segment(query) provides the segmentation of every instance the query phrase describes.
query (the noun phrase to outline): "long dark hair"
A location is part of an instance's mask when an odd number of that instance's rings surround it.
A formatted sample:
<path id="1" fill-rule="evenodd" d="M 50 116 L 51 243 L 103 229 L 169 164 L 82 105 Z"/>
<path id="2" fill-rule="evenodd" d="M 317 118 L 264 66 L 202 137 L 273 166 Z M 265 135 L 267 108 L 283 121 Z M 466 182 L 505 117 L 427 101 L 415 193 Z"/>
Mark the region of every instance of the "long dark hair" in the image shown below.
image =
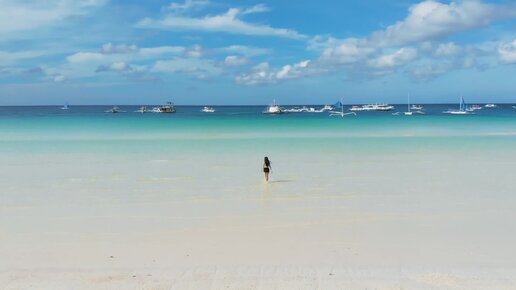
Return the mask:
<path id="1" fill-rule="evenodd" d="M 264 157 L 264 162 L 267 167 L 269 167 L 271 163 L 268 158 L 269 157 Z"/>

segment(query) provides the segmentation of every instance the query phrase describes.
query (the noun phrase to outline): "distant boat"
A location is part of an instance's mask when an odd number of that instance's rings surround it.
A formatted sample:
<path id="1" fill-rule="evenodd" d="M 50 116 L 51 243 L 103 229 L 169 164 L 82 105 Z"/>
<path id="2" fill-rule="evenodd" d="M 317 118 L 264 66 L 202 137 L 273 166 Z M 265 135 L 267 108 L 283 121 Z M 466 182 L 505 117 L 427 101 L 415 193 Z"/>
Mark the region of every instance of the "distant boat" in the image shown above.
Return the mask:
<path id="1" fill-rule="evenodd" d="M 410 100 L 410 96 L 408 93 L 407 100 L 407 110 L 405 113 L 404 111 L 404 115 L 408 116 L 412 116 L 413 114 L 412 110 L 411 112 Z"/>
<path id="2" fill-rule="evenodd" d="M 495 104 L 487 104 L 483 107 L 488 108 L 495 108 L 498 106 Z"/>
<path id="3" fill-rule="evenodd" d="M 275 103 L 277 102 L 274 99 L 273 104 L 272 104 L 267 107 L 265 111 L 262 112 L 265 114 L 282 114 L 283 112 L 283 111 L 279 105 Z"/>
<path id="4" fill-rule="evenodd" d="M 175 107 L 174 107 L 172 102 L 167 102 L 166 105 L 161 106 L 157 107 L 154 107 L 152 110 L 152 112 L 157 113 L 176 113 L 176 111 Z"/>
<path id="5" fill-rule="evenodd" d="M 64 106 L 60 108 L 63 110 L 68 110 L 70 108 L 68 103 L 67 102 L 63 105 Z"/>
<path id="6" fill-rule="evenodd" d="M 356 115 L 356 113 L 354 112 L 350 112 L 344 113 L 344 105 L 342 102 L 342 98 L 341 101 L 337 102 L 333 107 L 340 107 L 341 109 L 341 111 L 335 111 L 331 110 L 329 116 L 339 116 L 343 117 L 347 115 Z"/>
<path id="7" fill-rule="evenodd" d="M 468 106 L 466 109 L 466 111 L 471 112 L 475 111 L 476 110 L 481 110 L 483 107 L 479 105 L 470 105 L 472 106 Z"/>
<path id="8" fill-rule="evenodd" d="M 459 108 L 458 110 L 449 109 L 448 111 L 442 112 L 448 114 L 461 115 L 470 114 L 471 112 L 466 111 L 467 107 L 463 97 L 460 97 Z"/>
<path id="9" fill-rule="evenodd" d="M 353 107 L 348 110 L 352 111 L 390 111 L 394 109 L 394 106 L 386 104 L 367 104 L 369 105 L 355 106 L 351 106 Z"/>
<path id="10" fill-rule="evenodd" d="M 118 106 L 113 106 L 112 108 L 104 112 L 109 113 L 119 113 L 124 112 L 120 110 Z"/>
<path id="11" fill-rule="evenodd" d="M 149 112 L 149 111 L 146 106 L 142 106 L 137 110 L 134 112 L 140 113 L 144 113 Z"/>
<path id="12" fill-rule="evenodd" d="M 205 106 L 201 111 L 202 112 L 208 113 L 212 113 L 215 112 L 215 109 L 212 107 Z"/>
<path id="13" fill-rule="evenodd" d="M 410 106 L 411 110 L 416 110 L 420 111 L 418 110 L 423 110 L 423 106 L 414 104 Z"/>

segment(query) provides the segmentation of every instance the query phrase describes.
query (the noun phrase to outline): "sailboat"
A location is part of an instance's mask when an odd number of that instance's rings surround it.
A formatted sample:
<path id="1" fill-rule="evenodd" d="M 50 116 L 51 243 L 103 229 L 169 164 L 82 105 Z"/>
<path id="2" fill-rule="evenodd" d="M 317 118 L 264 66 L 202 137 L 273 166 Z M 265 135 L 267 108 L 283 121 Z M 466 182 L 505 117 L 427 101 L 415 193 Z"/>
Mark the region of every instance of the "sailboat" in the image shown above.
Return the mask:
<path id="1" fill-rule="evenodd" d="M 68 110 L 69 108 L 68 102 L 67 102 L 63 105 L 64 106 L 60 108 L 63 110 Z"/>
<path id="2" fill-rule="evenodd" d="M 344 113 L 343 107 L 344 109 L 344 104 L 342 103 L 342 99 L 336 103 L 333 107 L 339 107 L 339 105 L 341 109 L 340 113 L 339 111 L 330 111 L 330 115 L 328 116 L 339 116 L 344 117 L 346 115 L 357 115 L 355 114 L 357 113 L 353 112 Z"/>
<path id="3" fill-rule="evenodd" d="M 408 93 L 407 102 L 407 110 L 409 111 L 404 112 L 404 115 L 408 116 L 412 116 L 413 114 L 412 110 L 411 112 L 410 101 L 410 96 Z"/>
<path id="4" fill-rule="evenodd" d="M 448 114 L 461 115 L 470 114 L 471 112 L 466 111 L 467 107 L 463 97 L 461 95 L 459 105 L 459 109 L 457 110 L 449 109 L 448 111 L 442 112 Z"/>

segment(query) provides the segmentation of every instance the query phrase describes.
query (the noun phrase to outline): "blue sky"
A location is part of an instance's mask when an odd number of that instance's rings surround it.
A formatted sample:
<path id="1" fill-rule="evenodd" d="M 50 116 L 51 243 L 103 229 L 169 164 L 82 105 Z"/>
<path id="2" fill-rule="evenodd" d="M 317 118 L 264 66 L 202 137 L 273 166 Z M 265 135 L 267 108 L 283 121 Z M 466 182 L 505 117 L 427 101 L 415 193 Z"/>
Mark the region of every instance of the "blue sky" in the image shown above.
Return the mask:
<path id="1" fill-rule="evenodd" d="M 403 103 L 408 92 L 416 102 L 434 103 L 455 102 L 461 94 L 470 102 L 516 102 L 516 2 L 503 0 L 423 1 L 360 0 L 352 1 L 325 0 L 319 1 L 298 0 L 254 1 L 183 0 L 179 1 L 60 0 L 38 1 L 0 0 L 0 105 L 63 104 L 156 104 L 170 100 L 178 104 L 265 104 L 276 98 L 281 104 L 332 103 L 341 98 L 347 103 L 390 102 Z"/>

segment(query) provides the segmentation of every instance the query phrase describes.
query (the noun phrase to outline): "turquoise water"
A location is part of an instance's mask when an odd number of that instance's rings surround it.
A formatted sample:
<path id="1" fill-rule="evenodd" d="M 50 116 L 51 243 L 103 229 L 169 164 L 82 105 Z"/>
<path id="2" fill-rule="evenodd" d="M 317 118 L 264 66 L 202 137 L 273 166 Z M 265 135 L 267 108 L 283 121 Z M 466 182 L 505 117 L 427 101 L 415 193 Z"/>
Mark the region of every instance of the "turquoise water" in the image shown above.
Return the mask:
<path id="1" fill-rule="evenodd" d="M 94 106 L 78 106 L 64 111 L 57 107 L 0 107 L 0 153 L 38 153 L 94 152 L 100 153 L 189 152 L 209 153 L 236 150 L 250 151 L 254 148 L 290 151 L 316 150 L 328 152 L 364 152 L 450 150 L 497 150 L 510 151 L 516 144 L 516 110 L 510 105 L 501 105 L 497 108 L 479 110 L 473 115 L 458 116 L 441 114 L 454 105 L 425 105 L 425 115 L 403 116 L 394 116 L 389 112 L 358 112 L 358 116 L 329 117 L 327 113 L 294 113 L 279 115 L 265 115 L 260 112 L 265 108 L 256 106 L 238 107 L 216 107 L 217 112 L 212 114 L 200 113 L 200 107 L 177 107 L 177 114 L 134 113 L 139 108 L 135 106 L 120 107 L 126 113 L 110 114 L 103 112 L 110 107 Z M 406 107 L 399 105 L 396 110 L 404 111 Z"/>

